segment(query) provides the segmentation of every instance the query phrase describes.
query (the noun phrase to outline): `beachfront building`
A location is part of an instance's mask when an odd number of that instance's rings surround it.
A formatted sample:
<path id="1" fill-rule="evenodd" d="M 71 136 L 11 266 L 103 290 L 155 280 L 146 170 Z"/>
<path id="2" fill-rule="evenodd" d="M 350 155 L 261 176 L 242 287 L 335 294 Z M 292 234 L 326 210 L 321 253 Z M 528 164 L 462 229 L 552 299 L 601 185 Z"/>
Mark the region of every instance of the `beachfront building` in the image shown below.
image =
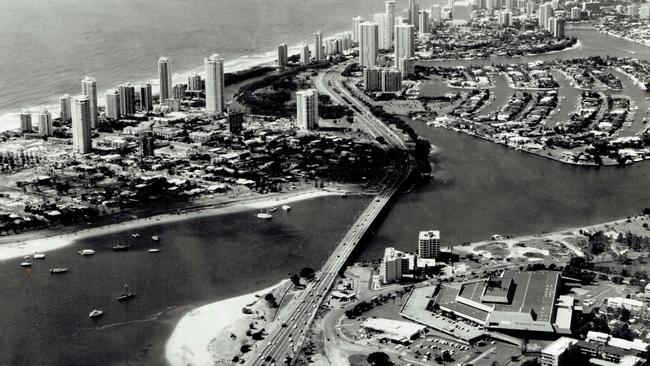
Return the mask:
<path id="1" fill-rule="evenodd" d="M 212 114 L 222 114 L 225 110 L 224 87 L 224 79 L 223 58 L 218 54 L 214 54 L 204 60 L 205 78 L 206 112 Z"/>
<path id="2" fill-rule="evenodd" d="M 359 16 L 352 18 L 352 41 L 356 43 L 357 42 L 359 42 L 360 32 L 359 28 L 361 24 L 361 23 L 365 22 L 363 18 Z"/>
<path id="3" fill-rule="evenodd" d="M 378 23 L 365 22 L 360 25 L 359 55 L 359 65 L 362 67 L 369 67 L 376 66 L 378 54 Z"/>
<path id="4" fill-rule="evenodd" d="M 379 269 L 380 278 L 383 283 L 391 283 L 399 280 L 407 273 L 412 272 L 417 265 L 417 255 L 402 252 L 391 247 L 387 247 Z"/>
<path id="5" fill-rule="evenodd" d="M 282 43 L 277 46 L 277 64 L 279 68 L 286 68 L 288 63 L 288 47 L 287 43 Z"/>
<path id="6" fill-rule="evenodd" d="M 52 136 L 53 132 L 52 123 L 52 119 L 51 114 L 48 110 L 44 110 L 39 113 L 39 122 L 38 120 L 39 134 L 41 136 Z"/>
<path id="7" fill-rule="evenodd" d="M 323 36 L 321 31 L 317 31 L 319 32 L 314 33 L 314 53 L 313 51 L 314 58 L 316 62 L 320 62 L 324 60 L 323 49 Z"/>
<path id="8" fill-rule="evenodd" d="M 97 117 L 98 113 L 97 106 L 97 92 L 96 79 L 90 76 L 86 76 L 81 82 L 82 90 L 82 95 L 85 95 L 89 97 L 89 102 L 90 124 L 91 128 L 95 128 L 97 123 Z"/>
<path id="9" fill-rule="evenodd" d="M 158 63 L 158 74 L 160 90 L 159 95 L 159 100 L 162 105 L 165 99 L 171 98 L 172 78 L 172 60 L 168 57 L 163 56 L 159 58 Z"/>
<path id="10" fill-rule="evenodd" d="M 399 60 L 399 69 L 403 78 L 407 78 L 409 76 L 414 74 L 415 64 L 415 58 L 413 57 L 404 57 Z"/>
<path id="11" fill-rule="evenodd" d="M 378 39 L 379 49 L 386 50 L 392 49 L 392 43 L 394 22 L 389 14 L 382 13 L 374 14 L 374 21 L 378 26 Z"/>
<path id="12" fill-rule="evenodd" d="M 565 20 L 562 18 L 555 17 L 551 17 L 549 20 L 549 31 L 552 33 L 553 37 L 558 38 L 560 39 L 565 37 Z"/>
<path id="13" fill-rule="evenodd" d="M 91 122 L 91 108 L 90 97 L 83 95 L 72 99 L 71 107 L 72 127 L 73 148 L 75 152 L 83 154 L 90 153 L 92 149 Z"/>
<path id="14" fill-rule="evenodd" d="M 107 119 L 111 119 L 115 120 L 120 118 L 121 112 L 120 93 L 117 89 L 108 90 L 105 94 L 106 105 L 105 112 L 105 116 Z"/>
<path id="15" fill-rule="evenodd" d="M 402 90 L 402 77 L 401 73 L 398 69 L 390 67 L 382 69 L 381 74 L 381 90 L 384 92 L 394 93 Z"/>
<path id="16" fill-rule="evenodd" d="M 419 233 L 418 248 L 418 253 L 420 258 L 431 259 L 438 259 L 440 252 L 440 231 L 436 230 L 429 230 L 427 231 L 422 231 Z"/>
<path id="17" fill-rule="evenodd" d="M 135 87 L 132 83 L 126 83 L 118 86 L 119 92 L 120 113 L 126 115 L 132 115 L 136 112 L 136 108 Z"/>
<path id="18" fill-rule="evenodd" d="M 306 65 L 310 63 L 311 56 L 309 46 L 305 44 L 304 44 L 301 49 L 300 52 L 300 62 L 302 65 Z"/>
<path id="19" fill-rule="evenodd" d="M 142 111 L 148 112 L 153 110 L 153 98 L 152 87 L 150 83 L 145 84 L 140 86 L 140 107 Z"/>
<path id="20" fill-rule="evenodd" d="M 296 93 L 297 103 L 297 125 L 302 130 L 312 130 L 318 125 L 318 91 L 315 89 L 300 90 Z"/>
<path id="21" fill-rule="evenodd" d="M 20 113 L 20 130 L 22 133 L 32 131 L 33 128 L 32 123 L 32 116 L 30 112 L 29 111 L 25 111 L 25 112 Z"/>
<path id="22" fill-rule="evenodd" d="M 415 26 L 408 24 L 402 24 L 404 23 L 395 25 L 394 58 L 394 66 L 401 70 L 400 63 L 400 59 L 408 57 L 414 57 L 415 51 L 415 41 L 414 36 Z"/>
<path id="23" fill-rule="evenodd" d="M 363 70 L 364 89 L 368 92 L 373 92 L 381 90 L 381 67 L 368 67 Z"/>
<path id="24" fill-rule="evenodd" d="M 71 120 L 71 114 L 70 110 L 71 106 L 71 99 L 69 95 L 65 94 L 66 95 L 62 95 L 59 99 L 60 109 L 60 116 L 61 122 L 67 122 Z"/>

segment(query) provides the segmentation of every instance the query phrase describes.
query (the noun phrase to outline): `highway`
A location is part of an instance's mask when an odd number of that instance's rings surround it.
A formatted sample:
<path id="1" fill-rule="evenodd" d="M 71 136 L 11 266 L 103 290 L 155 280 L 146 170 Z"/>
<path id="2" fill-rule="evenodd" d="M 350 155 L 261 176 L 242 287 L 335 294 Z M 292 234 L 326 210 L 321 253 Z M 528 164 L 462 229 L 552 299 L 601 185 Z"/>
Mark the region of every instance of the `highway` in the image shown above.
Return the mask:
<path id="1" fill-rule="evenodd" d="M 399 135 L 373 116 L 367 108 L 342 87 L 339 80 L 341 65 L 319 74 L 316 84 L 320 91 L 329 95 L 336 102 L 352 107 L 357 113 L 354 118 L 365 131 L 375 137 L 381 136 L 387 141 L 383 148 L 394 153 L 394 163 L 382 188 L 361 214 L 338 244 L 318 274 L 315 280 L 307 284 L 305 289 L 293 299 L 282 313 L 282 317 L 269 325 L 267 338 L 257 344 L 246 358 L 246 365 L 265 365 L 290 364 L 304 343 L 306 334 L 309 330 L 319 308 L 334 285 L 348 258 L 372 224 L 409 175 L 415 165 L 412 156 L 405 151 L 406 145 Z"/>

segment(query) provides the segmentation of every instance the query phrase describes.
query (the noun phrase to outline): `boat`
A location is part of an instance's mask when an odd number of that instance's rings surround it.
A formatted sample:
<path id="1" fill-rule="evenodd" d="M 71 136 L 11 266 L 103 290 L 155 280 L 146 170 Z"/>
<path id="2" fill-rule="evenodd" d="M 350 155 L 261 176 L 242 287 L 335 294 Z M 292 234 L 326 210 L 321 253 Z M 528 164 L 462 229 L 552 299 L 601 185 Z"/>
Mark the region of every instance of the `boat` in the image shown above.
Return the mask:
<path id="1" fill-rule="evenodd" d="M 154 241 L 158 241 L 160 240 L 159 236 L 155 235 L 153 237 L 152 235 L 152 240 Z"/>
<path id="2" fill-rule="evenodd" d="M 100 317 L 104 315 L 104 312 L 102 310 L 94 309 L 89 313 L 89 317 L 92 318 L 96 318 Z"/>
<path id="3" fill-rule="evenodd" d="M 93 250 L 89 249 L 85 249 L 83 250 L 78 252 L 80 255 L 85 256 L 90 256 L 95 254 L 96 252 Z"/>
<path id="4" fill-rule="evenodd" d="M 129 249 L 130 247 L 130 245 L 124 244 L 118 244 L 114 246 L 111 248 L 115 251 L 125 251 Z"/>
<path id="5" fill-rule="evenodd" d="M 282 208 L 282 210 L 286 211 L 290 211 L 291 210 L 291 206 L 287 205 L 283 205 Z"/>
<path id="6" fill-rule="evenodd" d="M 134 238 L 139 238 L 140 236 L 140 234 L 138 233 L 134 233 L 130 235 Z"/>
<path id="7" fill-rule="evenodd" d="M 68 272 L 68 268 L 51 268 L 50 271 L 51 274 L 57 274 L 64 273 Z"/>
<path id="8" fill-rule="evenodd" d="M 274 212 L 277 211 L 277 208 L 275 207 L 273 207 L 267 210 L 270 212 Z"/>
<path id="9" fill-rule="evenodd" d="M 265 213 L 265 211 L 261 210 L 256 216 L 258 218 L 267 220 L 272 218 L 273 217 L 270 213 L 269 214 L 267 209 Z"/>
<path id="10" fill-rule="evenodd" d="M 36 252 L 35 254 L 34 252 L 33 259 L 45 259 L 45 255 L 44 253 L 40 253 Z"/>
<path id="11" fill-rule="evenodd" d="M 22 267 L 31 267 L 32 265 L 32 263 L 30 262 L 23 262 L 19 265 Z"/>
<path id="12" fill-rule="evenodd" d="M 343 198 L 347 198 L 348 196 L 347 192 L 342 194 L 338 197 Z"/>
<path id="13" fill-rule="evenodd" d="M 124 292 L 120 295 L 117 298 L 118 301 L 127 301 L 135 297 L 136 293 L 132 291 L 129 290 L 128 284 L 125 284 L 124 287 Z"/>
<path id="14" fill-rule="evenodd" d="M 160 251 L 160 249 L 156 248 L 151 248 L 153 249 L 149 249 L 148 252 L 151 253 L 159 253 Z"/>

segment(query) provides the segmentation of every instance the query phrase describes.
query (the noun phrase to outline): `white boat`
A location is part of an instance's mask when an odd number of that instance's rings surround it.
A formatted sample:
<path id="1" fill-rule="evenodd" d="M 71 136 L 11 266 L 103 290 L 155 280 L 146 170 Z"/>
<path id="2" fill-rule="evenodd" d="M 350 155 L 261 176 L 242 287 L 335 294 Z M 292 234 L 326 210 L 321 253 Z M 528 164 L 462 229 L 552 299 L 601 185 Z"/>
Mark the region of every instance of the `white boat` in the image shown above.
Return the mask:
<path id="1" fill-rule="evenodd" d="M 45 259 L 45 255 L 44 253 L 40 253 L 36 252 L 35 254 L 34 252 L 33 259 Z"/>
<path id="2" fill-rule="evenodd" d="M 282 208 L 282 210 L 286 211 L 290 211 L 291 210 L 291 206 L 287 205 L 283 205 Z"/>
<path id="3" fill-rule="evenodd" d="M 273 207 L 267 210 L 270 212 L 274 212 L 277 211 L 277 208 L 275 207 Z"/>
<path id="4" fill-rule="evenodd" d="M 153 237 L 152 235 L 152 240 L 154 241 L 158 241 L 160 240 L 159 236 L 155 235 Z"/>
<path id="5" fill-rule="evenodd" d="M 264 211 L 265 210 L 261 210 L 256 216 L 258 218 L 267 220 L 272 218 L 273 217 L 269 212 L 268 214 L 268 210 Z"/>
<path id="6" fill-rule="evenodd" d="M 68 268 L 51 268 L 50 271 L 51 274 L 55 274 L 64 273 L 68 272 Z"/>
<path id="7" fill-rule="evenodd" d="M 85 249 L 83 250 L 78 252 L 80 255 L 85 256 L 90 256 L 95 254 L 96 252 L 93 250 L 89 249 Z"/>
<path id="8" fill-rule="evenodd" d="M 95 318 L 100 317 L 104 315 L 104 312 L 102 310 L 94 309 L 89 313 L 89 317 L 91 318 Z"/>
<path id="9" fill-rule="evenodd" d="M 22 267 L 31 267 L 32 265 L 32 263 L 30 262 L 23 262 L 19 265 Z"/>
<path id="10" fill-rule="evenodd" d="M 156 253 L 160 252 L 160 249 L 156 248 L 151 248 L 153 249 L 149 249 L 148 252 L 151 253 Z"/>
<path id="11" fill-rule="evenodd" d="M 140 236 L 140 234 L 136 233 L 130 235 L 134 238 L 139 238 Z"/>

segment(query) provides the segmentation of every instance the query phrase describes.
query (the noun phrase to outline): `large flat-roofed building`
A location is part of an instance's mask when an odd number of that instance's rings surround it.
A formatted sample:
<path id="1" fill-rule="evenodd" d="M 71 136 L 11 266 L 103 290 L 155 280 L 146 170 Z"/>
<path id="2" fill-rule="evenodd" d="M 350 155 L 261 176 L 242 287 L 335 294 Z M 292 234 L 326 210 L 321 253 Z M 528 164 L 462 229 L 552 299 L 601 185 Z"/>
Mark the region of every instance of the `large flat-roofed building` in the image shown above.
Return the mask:
<path id="1" fill-rule="evenodd" d="M 390 283 L 401 279 L 404 273 L 411 271 L 416 267 L 417 260 L 415 255 L 406 253 L 399 251 L 392 247 L 387 247 L 380 267 L 380 277 L 384 283 Z"/>
<path id="2" fill-rule="evenodd" d="M 443 286 L 437 296 L 435 301 L 441 309 L 479 323 L 492 330 L 513 331 L 525 331 L 549 333 L 570 333 L 573 310 L 573 297 L 559 297 L 558 291 L 561 285 L 561 273 L 554 271 L 531 271 L 525 272 L 505 271 L 500 277 L 469 281 L 464 283 L 458 288 Z"/>
<path id="3" fill-rule="evenodd" d="M 424 331 L 426 327 L 422 325 L 410 322 L 378 318 L 367 318 L 362 325 L 363 328 L 372 332 L 380 333 L 381 337 L 396 343 L 408 343 L 412 340 L 417 339 Z"/>
<path id="4" fill-rule="evenodd" d="M 565 337 L 561 337 L 546 347 L 541 351 L 541 358 L 540 362 L 542 366 L 558 366 L 562 365 L 562 359 L 567 349 L 576 344 L 579 341 L 576 339 Z"/>
<path id="5" fill-rule="evenodd" d="M 438 258 L 440 253 L 440 232 L 436 230 L 429 230 L 427 231 L 421 231 L 419 234 L 418 249 L 418 253 L 421 258 L 432 259 Z"/>

